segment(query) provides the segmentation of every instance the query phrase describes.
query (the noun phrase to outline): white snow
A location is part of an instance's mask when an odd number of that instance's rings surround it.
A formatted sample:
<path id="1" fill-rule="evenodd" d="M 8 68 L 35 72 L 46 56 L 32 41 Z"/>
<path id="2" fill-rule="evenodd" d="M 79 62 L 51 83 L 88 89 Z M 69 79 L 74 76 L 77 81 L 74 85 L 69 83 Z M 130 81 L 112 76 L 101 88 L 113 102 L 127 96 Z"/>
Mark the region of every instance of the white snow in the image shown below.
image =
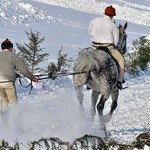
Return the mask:
<path id="1" fill-rule="evenodd" d="M 28 41 L 25 31 L 35 30 L 41 33 L 41 35 L 45 37 L 45 41 L 42 46 L 46 49 L 43 51 L 50 54 L 48 60 L 40 64 L 44 69 L 51 61 L 56 61 L 58 52 L 63 45 L 63 53 L 67 53 L 71 57 L 75 58 L 80 48 L 89 47 L 91 43 L 88 36 L 87 30 L 89 21 L 97 15 L 103 15 L 104 8 L 109 5 L 113 5 L 117 9 L 116 24 L 123 24 L 128 20 L 127 36 L 128 34 L 128 46 L 132 44 L 132 41 L 141 36 L 150 36 L 150 0 L 145 0 L 141 1 L 137 0 L 130 0 L 126 1 L 122 0 L 81 0 L 83 1 L 75 0 L 22 0 L 0 0 L 0 44 L 4 39 L 9 38 L 14 44 L 16 49 L 15 43 L 27 43 Z M 5 139 L 10 142 L 19 141 L 25 143 L 40 139 L 42 137 L 57 137 L 61 140 L 71 142 L 76 138 L 82 137 L 85 134 L 90 134 L 103 137 L 104 133 L 98 129 L 98 116 L 96 115 L 94 123 L 90 121 L 88 116 L 90 108 L 90 91 L 84 90 L 84 103 L 87 115 L 86 117 L 80 114 L 78 103 L 72 83 L 72 77 L 61 77 L 54 81 L 48 79 L 35 84 L 31 95 L 28 94 L 30 90 L 22 87 L 17 83 L 18 101 L 19 101 L 18 105 L 10 108 L 10 118 L 8 126 L 4 124 L 0 121 L 0 139 Z M 118 106 L 111 120 L 107 125 L 107 129 L 110 134 L 110 138 L 114 138 L 120 142 L 127 143 L 132 143 L 137 135 L 150 129 L 150 105 L 149 101 L 150 97 L 150 74 L 148 72 L 136 78 L 131 78 L 126 73 L 126 82 L 124 86 L 130 86 L 122 91 L 120 91 L 118 102 Z M 106 102 L 105 111 L 108 112 L 111 102 L 111 98 Z M 149 147 L 145 145 L 144 150 L 150 149 Z"/>

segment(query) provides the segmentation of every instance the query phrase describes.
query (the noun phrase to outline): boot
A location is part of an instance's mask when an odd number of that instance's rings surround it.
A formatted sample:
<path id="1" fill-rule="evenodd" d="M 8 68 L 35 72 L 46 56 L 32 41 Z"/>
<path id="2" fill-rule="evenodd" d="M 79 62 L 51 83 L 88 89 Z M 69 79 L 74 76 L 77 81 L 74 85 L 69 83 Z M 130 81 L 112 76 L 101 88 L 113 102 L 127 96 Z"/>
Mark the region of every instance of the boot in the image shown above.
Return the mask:
<path id="1" fill-rule="evenodd" d="M 124 78 L 123 77 L 122 84 L 124 84 L 126 82 Z"/>
<path id="2" fill-rule="evenodd" d="M 116 85 L 118 89 L 122 90 L 122 83 L 119 81 L 117 81 Z"/>

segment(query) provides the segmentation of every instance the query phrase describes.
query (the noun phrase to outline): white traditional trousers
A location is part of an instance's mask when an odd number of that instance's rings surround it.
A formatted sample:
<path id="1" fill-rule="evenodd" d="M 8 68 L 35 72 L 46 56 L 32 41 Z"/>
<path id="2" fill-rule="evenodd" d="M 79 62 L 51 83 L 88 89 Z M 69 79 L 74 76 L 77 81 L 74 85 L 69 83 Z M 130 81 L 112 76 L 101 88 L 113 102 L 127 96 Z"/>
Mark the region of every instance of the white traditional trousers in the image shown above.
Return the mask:
<path id="1" fill-rule="evenodd" d="M 118 65 L 119 69 L 118 82 L 119 80 L 122 84 L 123 78 L 124 80 L 124 76 L 125 64 L 124 66 L 125 62 L 124 59 L 120 52 L 113 47 L 115 46 L 110 46 L 108 47 L 109 51 L 109 52 L 118 63 L 119 67 Z"/>
<path id="2" fill-rule="evenodd" d="M 8 104 L 16 104 L 17 102 L 17 97 L 16 90 L 14 82 L 7 82 L 5 83 L 0 83 L 0 90 L 1 104 L 1 112 L 4 112 L 8 111 Z"/>

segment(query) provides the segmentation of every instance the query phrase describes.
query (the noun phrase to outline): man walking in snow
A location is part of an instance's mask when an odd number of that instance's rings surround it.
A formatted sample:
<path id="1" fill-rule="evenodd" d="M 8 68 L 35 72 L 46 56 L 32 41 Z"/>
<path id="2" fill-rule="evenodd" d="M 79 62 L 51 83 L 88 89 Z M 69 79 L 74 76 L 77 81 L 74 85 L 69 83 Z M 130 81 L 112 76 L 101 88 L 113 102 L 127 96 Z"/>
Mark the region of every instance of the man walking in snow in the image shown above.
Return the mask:
<path id="1" fill-rule="evenodd" d="M 9 40 L 7 39 L 1 43 L 1 46 L 2 50 L 0 53 L 0 88 L 1 106 L 1 113 L 2 117 L 7 113 L 8 109 L 8 104 L 17 104 L 17 97 L 15 83 L 17 77 L 16 70 L 16 69 L 22 74 L 29 79 L 35 82 L 38 82 L 38 78 L 31 73 L 25 65 L 24 63 L 18 55 L 13 52 L 13 43 Z"/>
<path id="2" fill-rule="evenodd" d="M 116 13 L 115 8 L 111 7 L 113 6 L 110 6 L 106 7 L 104 14 L 106 15 L 103 17 L 97 17 L 94 19 L 90 21 L 89 28 L 89 35 L 92 42 L 92 45 L 93 49 L 100 49 L 100 47 L 107 47 L 111 56 L 118 62 L 119 66 L 119 72 L 117 84 L 116 84 L 119 89 L 121 90 L 122 88 L 122 83 L 124 76 L 124 59 L 123 57 L 118 50 L 115 49 L 115 45 L 116 47 L 119 40 L 119 32 L 118 28 L 114 22 L 112 20 L 115 15 L 116 17 Z"/>

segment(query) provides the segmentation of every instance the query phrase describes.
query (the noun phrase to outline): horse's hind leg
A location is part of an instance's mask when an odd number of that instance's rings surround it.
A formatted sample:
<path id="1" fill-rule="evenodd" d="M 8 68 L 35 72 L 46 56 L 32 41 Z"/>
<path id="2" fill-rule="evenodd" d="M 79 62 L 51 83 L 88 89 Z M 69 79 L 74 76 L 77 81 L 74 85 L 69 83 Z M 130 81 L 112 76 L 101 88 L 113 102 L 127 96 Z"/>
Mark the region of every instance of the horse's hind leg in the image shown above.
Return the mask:
<path id="1" fill-rule="evenodd" d="M 79 104 L 80 108 L 83 108 L 83 98 L 84 96 L 82 90 L 82 86 L 78 86 L 76 87 L 75 87 L 77 99 L 79 100 Z"/>
<path id="2" fill-rule="evenodd" d="M 91 99 L 91 113 L 90 111 L 92 119 L 94 119 L 94 117 L 96 113 L 96 104 L 100 93 L 96 91 L 92 90 Z"/>
<path id="3" fill-rule="evenodd" d="M 99 121 L 100 129 L 105 130 L 106 130 L 106 125 L 105 124 L 106 122 L 103 116 L 103 113 L 104 105 L 106 101 L 109 97 L 109 95 L 106 91 L 104 94 L 102 94 L 99 102 L 97 106 L 97 108 L 99 116 Z"/>
<path id="4" fill-rule="evenodd" d="M 83 85 L 86 83 L 87 79 L 87 74 L 85 73 L 81 73 L 83 74 L 75 74 L 73 77 L 73 81 L 74 87 L 76 91 L 76 94 L 77 98 L 79 101 L 80 108 L 83 108 L 83 98 L 84 96 L 82 90 Z"/>

